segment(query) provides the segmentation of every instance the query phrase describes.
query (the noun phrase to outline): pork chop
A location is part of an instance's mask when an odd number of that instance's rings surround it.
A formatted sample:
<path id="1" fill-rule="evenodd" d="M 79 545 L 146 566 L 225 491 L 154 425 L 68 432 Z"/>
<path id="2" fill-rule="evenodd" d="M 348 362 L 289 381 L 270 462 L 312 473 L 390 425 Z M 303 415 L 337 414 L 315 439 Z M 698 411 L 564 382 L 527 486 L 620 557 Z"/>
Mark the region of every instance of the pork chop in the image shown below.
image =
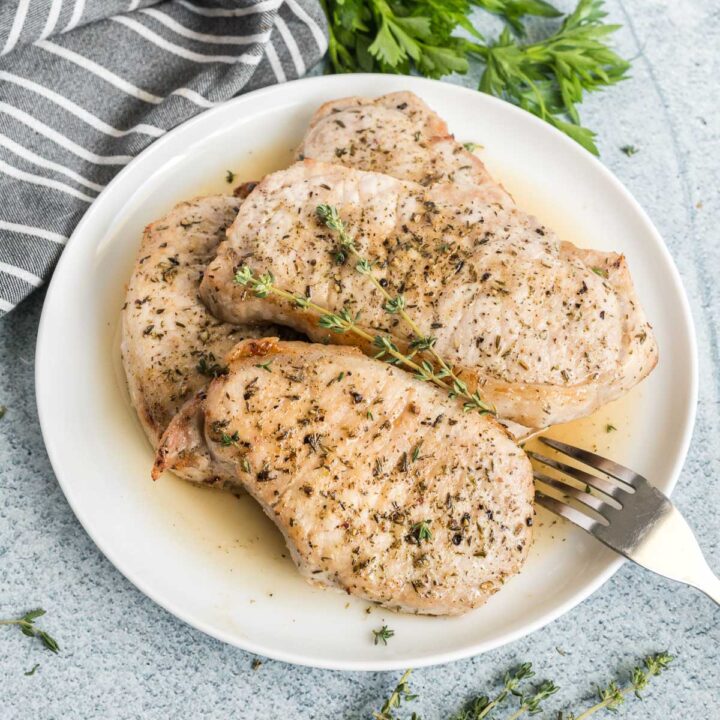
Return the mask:
<path id="1" fill-rule="evenodd" d="M 308 160 L 266 177 L 247 198 L 215 260 L 208 267 L 200 291 L 206 303 L 219 318 L 236 323 L 278 322 L 306 333 L 314 341 L 357 344 L 372 355 L 378 350 L 361 344 L 354 335 L 333 333 L 319 326 L 317 314 L 275 296 L 260 298 L 233 280 L 238 267 L 246 264 L 258 273 L 271 270 L 278 286 L 336 312 L 345 308 L 360 315 L 357 323 L 372 335 L 381 330 L 406 347 L 412 336 L 398 318 L 383 311 L 384 300 L 373 286 L 338 249 L 336 237 L 315 217 L 318 204 L 335 206 L 355 238 L 361 253 L 375 263 L 375 272 L 392 295 L 403 294 L 409 312 L 424 333 L 436 338 L 435 349 L 462 374 L 463 379 L 497 407 L 499 417 L 530 427 L 541 427 L 585 416 L 639 382 L 656 365 L 657 351 L 651 329 L 636 297 L 623 255 L 583 250 L 559 241 L 553 232 L 513 205 L 487 204 L 480 190 L 443 183 L 427 188 L 387 176 Z"/>
<path id="2" fill-rule="evenodd" d="M 352 97 L 335 100 L 322 105 L 314 115 L 298 152 L 299 159 L 309 158 L 362 170 L 384 173 L 402 180 L 408 180 L 427 186 L 445 182 L 474 187 L 483 191 L 487 202 L 511 203 L 512 199 L 500 184 L 492 178 L 479 158 L 451 136 L 446 122 L 415 94 L 410 92 L 396 92 L 375 99 Z"/>
<path id="3" fill-rule="evenodd" d="M 243 341 L 227 357 L 228 373 L 212 380 L 205 395 L 193 401 L 169 426 L 158 452 L 154 474 L 193 463 L 200 442 L 207 445 L 210 455 L 229 469 L 281 530 L 301 574 L 312 583 L 331 586 L 390 608 L 435 615 L 460 614 L 482 604 L 521 568 L 529 549 L 533 511 L 532 469 L 524 453 L 491 416 L 468 412 L 439 389 L 385 363 L 365 357 L 356 349 L 266 339 Z"/>
<path id="4" fill-rule="evenodd" d="M 198 288 L 207 263 L 215 256 L 218 244 L 225 236 L 225 231 L 237 215 L 242 200 L 226 196 L 211 196 L 180 203 L 164 217 L 148 225 L 144 232 L 135 268 L 129 284 L 122 316 L 122 356 L 132 403 L 150 442 L 156 448 L 168 424 L 184 403 L 213 377 L 224 372 L 223 357 L 243 337 L 262 337 L 264 333 L 277 334 L 278 328 L 238 326 L 220 322 L 209 313 L 198 297 Z M 196 471 L 191 479 L 217 484 L 214 472 L 203 478 Z"/>

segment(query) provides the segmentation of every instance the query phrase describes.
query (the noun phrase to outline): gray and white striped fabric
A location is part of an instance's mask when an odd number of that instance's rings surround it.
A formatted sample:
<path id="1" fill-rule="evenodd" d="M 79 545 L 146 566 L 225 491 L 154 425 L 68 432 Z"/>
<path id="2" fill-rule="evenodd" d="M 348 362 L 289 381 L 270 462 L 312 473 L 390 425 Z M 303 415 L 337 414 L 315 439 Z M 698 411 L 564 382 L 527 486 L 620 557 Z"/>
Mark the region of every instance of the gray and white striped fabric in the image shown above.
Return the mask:
<path id="1" fill-rule="evenodd" d="M 327 48 L 325 19 L 318 0 L 0 0 L 0 315 L 4 314 L 47 280 L 71 232 L 100 191 L 122 167 L 151 142 L 192 115 L 243 92 L 298 77 L 319 60 Z"/>

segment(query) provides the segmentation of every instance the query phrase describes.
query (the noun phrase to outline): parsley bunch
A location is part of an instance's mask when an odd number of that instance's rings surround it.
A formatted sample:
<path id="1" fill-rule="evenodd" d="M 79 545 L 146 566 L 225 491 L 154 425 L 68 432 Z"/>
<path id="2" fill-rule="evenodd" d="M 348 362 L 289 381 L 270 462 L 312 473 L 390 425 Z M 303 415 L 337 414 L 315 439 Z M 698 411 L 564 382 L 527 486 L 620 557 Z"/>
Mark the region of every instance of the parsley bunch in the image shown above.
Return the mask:
<path id="1" fill-rule="evenodd" d="M 579 0 L 573 12 L 564 17 L 554 32 L 536 42 L 526 42 L 523 20 L 528 15 L 557 19 L 563 14 L 544 0 L 322 0 L 329 24 L 329 62 L 333 72 L 375 72 L 409 74 L 415 72 L 431 78 L 439 78 L 452 72 L 467 73 L 470 59 L 480 60 L 485 67 L 478 89 L 517 105 L 555 126 L 593 153 L 598 154 L 593 131 L 582 126 L 577 107 L 586 92 L 599 91 L 626 78 L 629 64 L 609 47 L 608 38 L 619 26 L 606 23 L 602 0 Z M 507 25 L 495 40 L 486 40 L 469 19 L 476 6 L 502 18 Z"/>

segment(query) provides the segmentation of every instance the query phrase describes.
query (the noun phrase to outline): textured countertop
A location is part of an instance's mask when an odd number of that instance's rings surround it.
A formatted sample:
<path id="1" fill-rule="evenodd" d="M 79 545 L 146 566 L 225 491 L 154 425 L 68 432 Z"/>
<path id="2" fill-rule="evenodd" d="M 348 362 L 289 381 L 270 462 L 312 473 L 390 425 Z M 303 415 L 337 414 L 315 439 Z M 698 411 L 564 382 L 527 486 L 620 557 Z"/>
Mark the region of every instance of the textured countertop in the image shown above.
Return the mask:
<path id="1" fill-rule="evenodd" d="M 0 618 L 41 605 L 49 611 L 44 624 L 62 644 L 62 653 L 55 657 L 11 628 L 0 628 L 0 720 L 39 718 L 368 718 L 395 683 L 400 673 L 346 673 L 308 669 L 266 660 L 253 670 L 254 656 L 218 642 L 183 624 L 144 596 L 107 561 L 77 522 L 56 482 L 44 448 L 37 417 L 33 379 L 35 340 L 44 295 L 41 291 L 0 322 L 0 402 L 9 409 L 0 423 Z M 676 261 L 689 296 L 698 335 L 700 360 L 700 393 L 697 422 L 687 462 L 673 499 L 697 531 L 711 565 L 720 572 L 720 282 L 720 238 L 717 228 L 720 211 L 720 9 L 719 0 L 634 0 L 607 0 L 612 19 L 625 25 L 616 38 L 625 57 L 634 57 L 632 79 L 584 104 L 583 119 L 598 131 L 603 160 L 629 188 L 654 220 Z M 428 720 L 447 717 L 469 693 L 491 690 L 507 668 L 520 661 L 533 661 L 541 678 L 552 678 L 563 687 L 551 707 L 584 707 L 594 685 L 606 683 L 616 671 L 626 671 L 645 653 L 667 648 L 678 657 L 671 670 L 648 690 L 644 704 L 634 701 L 620 711 L 623 718 L 717 718 L 720 695 L 720 609 L 698 593 L 626 564 L 599 592 L 555 623 L 502 649 L 465 661 L 415 671 L 411 684 L 420 697 L 411 707 Z M 634 144 L 640 151 L 629 159 L 619 149 Z M 478 75 L 457 80 L 472 87 Z M 23 674 L 39 662 L 40 666 L 31 678 Z"/>

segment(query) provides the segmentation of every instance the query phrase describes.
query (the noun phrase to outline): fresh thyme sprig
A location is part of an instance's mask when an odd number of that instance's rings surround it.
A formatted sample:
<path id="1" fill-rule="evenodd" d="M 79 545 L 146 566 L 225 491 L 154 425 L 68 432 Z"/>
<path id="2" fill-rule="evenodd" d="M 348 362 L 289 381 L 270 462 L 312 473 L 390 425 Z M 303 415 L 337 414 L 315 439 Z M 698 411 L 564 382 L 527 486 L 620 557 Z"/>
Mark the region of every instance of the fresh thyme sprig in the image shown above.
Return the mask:
<path id="1" fill-rule="evenodd" d="M 598 702 L 578 715 L 569 714 L 560 716 L 559 720 L 586 720 L 596 713 L 606 709 L 613 711 L 625 702 L 626 696 L 632 693 L 642 701 L 643 697 L 639 693 L 646 688 L 652 678 L 662 673 L 675 658 L 666 652 L 662 652 L 646 657 L 643 662 L 643 667 L 634 667 L 629 685 L 620 688 L 615 681 L 611 681 L 605 688 L 598 689 Z"/>
<path id="2" fill-rule="evenodd" d="M 38 637 L 46 648 L 57 654 L 60 648 L 57 641 L 46 632 L 36 627 L 35 620 L 44 615 L 46 610 L 39 608 L 28 612 L 20 618 L 12 619 L 0 620 L 0 625 L 14 625 L 18 626 L 22 633 L 29 637 Z"/>
<path id="3" fill-rule="evenodd" d="M 390 629 L 387 625 L 383 625 L 380 629 L 372 631 L 374 638 L 374 644 L 377 645 L 381 642 L 385 645 L 387 645 L 387 640 L 394 636 L 394 630 Z"/>
<path id="4" fill-rule="evenodd" d="M 560 689 L 551 681 L 546 680 L 541 683 L 532 693 L 521 693 L 520 698 L 520 708 L 507 719 L 509 720 L 516 720 L 526 714 L 534 715 L 540 712 L 542 702 Z"/>
<path id="5" fill-rule="evenodd" d="M 421 331 L 406 309 L 406 299 L 402 293 L 393 297 L 373 271 L 373 263 L 359 252 L 356 242 L 349 232 L 336 207 L 321 203 L 315 210 L 319 219 L 327 228 L 336 233 L 340 246 L 351 254 L 356 260 L 355 269 L 362 275 L 368 278 L 384 299 L 383 309 L 390 315 L 398 315 L 405 323 L 414 336 L 410 344 L 412 358 L 418 352 L 428 352 L 439 367 L 437 371 L 428 363 L 421 363 L 423 380 L 430 379 L 427 374 L 436 374 L 440 379 L 449 378 L 452 382 L 451 396 L 459 396 L 465 398 L 464 407 L 466 411 L 478 410 L 482 413 L 495 414 L 495 408 L 481 398 L 477 391 L 471 393 L 465 382 L 458 377 L 454 370 L 435 349 L 436 338 Z"/>
<path id="6" fill-rule="evenodd" d="M 517 720 L 524 715 L 536 715 L 542 708 L 542 704 L 560 689 L 551 681 L 544 681 L 534 689 L 528 692 L 521 688 L 522 683 L 535 676 L 530 663 L 523 663 L 514 671 L 505 675 L 503 688 L 492 700 L 485 694 L 472 699 L 461 710 L 450 716 L 450 720 L 482 720 L 488 717 L 502 705 L 505 700 L 512 696 L 519 698 L 519 707 L 504 720 Z M 641 700 L 640 692 L 646 688 L 652 678 L 662 673 L 675 658 L 664 652 L 645 657 L 642 667 L 635 667 L 632 673 L 630 683 L 624 687 L 619 687 L 614 680 L 602 689 L 598 689 L 598 702 L 578 715 L 562 712 L 557 713 L 557 720 L 586 720 L 596 713 L 604 710 L 615 711 L 631 693 Z M 384 703 L 380 712 L 373 712 L 374 720 L 399 720 L 392 712 L 400 707 L 403 700 L 415 700 L 417 696 L 410 693 L 409 678 L 412 670 L 406 670 L 390 697 Z M 412 713 L 410 720 L 419 720 L 417 713 Z"/>
<path id="7" fill-rule="evenodd" d="M 400 364 L 414 371 L 415 377 L 423 381 L 430 382 L 446 391 L 450 397 L 461 396 L 468 398 L 463 407 L 466 412 L 476 408 L 483 413 L 494 412 L 486 409 L 486 405 L 476 392 L 470 393 L 462 381 L 451 384 L 445 381 L 445 376 L 436 371 L 430 363 L 424 360 L 417 362 L 413 359 L 414 355 L 405 355 L 389 337 L 381 335 L 372 335 L 358 326 L 359 313 L 353 314 L 346 308 L 333 312 L 302 295 L 296 295 L 275 285 L 275 279 L 270 270 L 258 276 L 248 265 L 243 265 L 235 272 L 234 283 L 250 288 L 257 297 L 264 298 L 273 295 L 291 302 L 300 309 L 312 310 L 319 314 L 318 326 L 339 334 L 348 333 L 356 335 L 381 351 L 375 356 L 392 364 Z"/>
<path id="8" fill-rule="evenodd" d="M 461 710 L 450 718 L 452 720 L 481 720 L 485 718 L 511 695 L 519 695 L 519 685 L 525 680 L 534 677 L 535 674 L 532 669 L 532 664 L 526 662 L 517 667 L 514 671 L 506 673 L 502 690 L 491 700 L 488 695 L 482 695 L 473 699 Z"/>
<path id="9" fill-rule="evenodd" d="M 384 703 L 380 711 L 373 712 L 373 716 L 374 720 L 395 720 L 394 710 L 400 707 L 403 701 L 412 701 L 418 697 L 410 693 L 408 682 L 407 682 L 412 670 L 408 668 L 405 672 L 389 697 Z M 414 712 L 411 718 L 420 720 Z"/>

